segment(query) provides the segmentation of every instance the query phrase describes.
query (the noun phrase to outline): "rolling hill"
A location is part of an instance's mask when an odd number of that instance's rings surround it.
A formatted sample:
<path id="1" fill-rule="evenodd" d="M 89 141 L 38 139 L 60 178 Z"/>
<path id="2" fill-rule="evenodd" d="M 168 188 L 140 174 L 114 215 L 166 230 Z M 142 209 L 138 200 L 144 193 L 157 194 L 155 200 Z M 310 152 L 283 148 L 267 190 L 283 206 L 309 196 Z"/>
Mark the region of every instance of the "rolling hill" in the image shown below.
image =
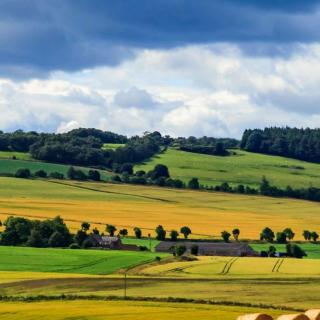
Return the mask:
<path id="1" fill-rule="evenodd" d="M 287 227 L 291 227 L 296 234 L 296 239 L 302 239 L 302 231 L 306 229 L 318 231 L 320 227 L 319 212 L 319 203 L 299 200 L 211 192 L 173 189 L 147 186 L 143 186 L 103 183 L 64 181 L 30 180 L 0 177 L 0 218 L 2 222 L 9 214 L 41 219 L 61 215 L 66 221 L 73 231 L 79 228 L 81 222 L 88 221 L 103 231 L 107 223 L 115 224 L 117 228 L 128 228 L 131 235 L 133 228 L 137 226 L 143 228 L 143 236 L 150 232 L 154 235 L 154 230 L 157 225 L 162 224 L 168 232 L 173 229 L 180 230 L 180 226 L 187 225 L 192 229 L 194 237 L 219 237 L 222 230 L 232 230 L 235 226 L 241 229 L 240 239 L 258 239 L 261 231 L 267 225 L 276 231 L 280 231 Z"/>
<path id="2" fill-rule="evenodd" d="M 257 187 L 261 180 L 262 176 L 266 176 L 270 183 L 279 187 L 285 187 L 289 185 L 293 187 L 305 188 L 311 186 L 320 187 L 320 165 L 302 161 L 276 156 L 252 153 L 240 150 L 234 150 L 236 154 L 225 157 L 186 152 L 170 148 L 168 150 L 135 167 L 135 171 L 142 170 L 149 171 L 158 163 L 168 166 L 171 177 L 180 179 L 187 183 L 192 177 L 197 177 L 202 185 L 214 186 L 226 182 L 232 185 L 242 184 Z"/>

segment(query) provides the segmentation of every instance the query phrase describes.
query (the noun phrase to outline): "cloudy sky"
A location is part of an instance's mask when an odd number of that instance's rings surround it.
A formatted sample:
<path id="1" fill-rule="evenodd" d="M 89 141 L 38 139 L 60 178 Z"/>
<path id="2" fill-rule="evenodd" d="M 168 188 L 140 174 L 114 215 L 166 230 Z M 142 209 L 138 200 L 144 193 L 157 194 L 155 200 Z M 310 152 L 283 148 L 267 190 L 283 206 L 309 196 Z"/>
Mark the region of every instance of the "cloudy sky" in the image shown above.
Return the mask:
<path id="1" fill-rule="evenodd" d="M 7 132 L 18 129 L 57 132 L 64 132 L 77 127 L 94 127 L 130 135 L 152 130 L 175 136 L 201 135 L 239 137 L 245 128 L 280 126 L 317 127 L 320 121 L 320 1 L 306 0 L 119 0 L 0 0 L 0 129 Z"/>

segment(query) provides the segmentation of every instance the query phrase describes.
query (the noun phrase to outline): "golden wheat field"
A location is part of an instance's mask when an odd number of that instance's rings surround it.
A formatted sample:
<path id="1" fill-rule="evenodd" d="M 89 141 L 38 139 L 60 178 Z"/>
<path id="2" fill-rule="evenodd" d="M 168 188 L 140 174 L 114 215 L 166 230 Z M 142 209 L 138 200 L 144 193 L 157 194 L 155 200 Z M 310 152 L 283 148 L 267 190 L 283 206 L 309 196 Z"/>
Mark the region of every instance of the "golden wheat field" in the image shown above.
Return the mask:
<path id="1" fill-rule="evenodd" d="M 0 315 L 0 320 L 16 320 L 20 319 L 29 320 L 44 318 L 48 320 L 76 319 L 97 320 L 103 319 L 124 320 L 146 320 L 148 319 L 161 320 L 169 318 L 176 319 L 188 319 L 192 320 L 201 319 L 234 320 L 240 315 L 247 312 L 260 312 L 262 309 L 252 308 L 227 306 L 178 303 L 151 302 L 123 301 L 61 301 L 39 302 L 28 303 L 22 302 L 1 302 L 0 305 L 1 310 Z M 281 314 L 282 311 L 264 310 L 270 314 L 276 316 Z"/>
<path id="2" fill-rule="evenodd" d="M 138 226 L 144 229 L 144 234 L 152 232 L 158 224 L 162 224 L 167 230 L 178 229 L 183 225 L 189 225 L 196 237 L 219 236 L 222 230 L 230 230 L 235 227 L 241 228 L 241 238 L 257 239 L 262 228 L 268 226 L 278 231 L 290 226 L 296 233 L 296 239 L 302 239 L 302 233 L 304 229 L 318 230 L 320 226 L 318 215 L 320 204 L 312 202 L 296 200 L 196 191 L 125 185 L 119 185 L 104 183 L 43 181 L 8 178 L 1 177 L 0 182 L 0 219 L 4 220 L 8 215 L 16 215 L 42 219 L 61 215 L 72 229 L 77 229 L 82 221 L 88 221 L 102 230 L 106 223 L 115 224 L 118 228 L 127 227 L 132 234 L 132 227 Z"/>

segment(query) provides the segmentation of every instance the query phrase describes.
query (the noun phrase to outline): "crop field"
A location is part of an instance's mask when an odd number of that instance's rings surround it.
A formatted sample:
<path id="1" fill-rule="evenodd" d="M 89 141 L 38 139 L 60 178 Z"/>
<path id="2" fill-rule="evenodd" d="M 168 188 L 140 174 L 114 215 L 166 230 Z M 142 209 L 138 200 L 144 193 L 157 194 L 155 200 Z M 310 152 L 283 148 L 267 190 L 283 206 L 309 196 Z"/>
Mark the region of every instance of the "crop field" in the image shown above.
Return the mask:
<path id="1" fill-rule="evenodd" d="M 42 272 L 90 274 L 108 274 L 113 273 L 122 268 L 126 268 L 150 261 L 154 260 L 155 256 L 167 256 L 164 254 L 158 254 L 147 252 L 113 251 L 97 250 L 82 250 L 60 249 L 50 249 L 46 248 L 42 249 L 35 248 L 11 247 L 0 247 L 0 271 L 19 271 Z"/>
<path id="2" fill-rule="evenodd" d="M 169 170 L 171 176 L 187 182 L 193 177 L 197 177 L 202 185 L 214 186 L 223 182 L 227 182 L 233 185 L 242 184 L 257 187 L 259 184 L 263 175 L 274 185 L 281 187 L 285 187 L 290 184 L 293 187 L 308 187 L 311 185 L 320 187 L 320 165 L 282 157 L 251 153 L 240 150 L 235 150 L 236 154 L 225 157 L 200 154 L 181 151 L 170 148 L 167 151 L 154 157 L 150 160 L 138 166 L 135 166 L 135 170 L 151 170 L 155 165 L 160 163 L 168 166 Z"/>
<path id="3" fill-rule="evenodd" d="M 126 146 L 124 145 L 126 144 L 111 143 L 107 143 L 103 145 L 102 149 L 110 149 L 114 150 L 120 147 Z"/>
<path id="4" fill-rule="evenodd" d="M 237 257 L 198 257 L 198 260 L 186 262 L 187 261 L 176 261 L 163 264 L 159 264 L 148 266 L 139 271 L 140 274 L 152 276 L 179 277 L 193 277 L 208 278 L 220 275 L 231 276 L 248 276 L 253 277 L 257 276 L 274 277 L 288 277 L 295 276 L 304 277 L 316 276 L 320 277 L 320 259 L 287 259 L 267 258 Z"/>
<path id="5" fill-rule="evenodd" d="M 49 163 L 37 161 L 20 160 L 16 160 L 4 159 L 0 157 L 0 175 L 14 175 L 18 169 L 23 168 L 27 168 L 33 173 L 39 170 L 44 170 L 49 174 L 53 172 L 58 172 L 63 174 L 66 176 L 68 170 L 70 166 L 66 165 Z M 101 175 L 101 179 L 107 181 L 111 174 L 104 170 L 99 170 Z M 90 169 L 89 168 L 74 166 L 77 168 L 82 170 L 87 173 Z"/>
<path id="6" fill-rule="evenodd" d="M 55 301 L 27 303 L 23 302 L 0 302 L 1 311 L 0 316 L 1 320 L 37 319 L 44 318 L 50 320 L 75 319 L 97 320 L 101 319 L 128 320 L 148 320 L 151 318 L 155 320 L 162 320 L 167 318 L 196 320 L 201 319 L 215 319 L 234 320 L 240 315 L 247 312 L 258 312 L 262 309 L 242 307 L 180 303 L 151 302 L 123 301 L 91 301 L 86 300 L 82 301 Z M 274 316 L 280 315 L 282 311 L 269 310 L 265 311 Z"/>
<path id="7" fill-rule="evenodd" d="M 302 240 L 302 233 L 304 229 L 319 231 L 320 223 L 318 216 L 320 203 L 288 199 L 279 199 L 275 198 L 197 191 L 102 183 L 30 180 L 0 177 L 0 220 L 4 220 L 9 215 L 16 215 L 42 219 L 61 215 L 72 229 L 77 230 L 83 221 L 88 221 L 103 231 L 106 223 L 117 225 L 117 229 L 127 227 L 131 235 L 135 226 L 141 227 L 145 237 L 150 231 L 153 236 L 153 231 L 158 224 L 162 224 L 168 231 L 187 225 L 191 228 L 195 237 L 219 237 L 222 230 L 232 230 L 235 226 L 241 229 L 240 239 L 258 239 L 261 230 L 267 226 L 279 231 L 290 226 L 296 234 L 295 240 Z"/>

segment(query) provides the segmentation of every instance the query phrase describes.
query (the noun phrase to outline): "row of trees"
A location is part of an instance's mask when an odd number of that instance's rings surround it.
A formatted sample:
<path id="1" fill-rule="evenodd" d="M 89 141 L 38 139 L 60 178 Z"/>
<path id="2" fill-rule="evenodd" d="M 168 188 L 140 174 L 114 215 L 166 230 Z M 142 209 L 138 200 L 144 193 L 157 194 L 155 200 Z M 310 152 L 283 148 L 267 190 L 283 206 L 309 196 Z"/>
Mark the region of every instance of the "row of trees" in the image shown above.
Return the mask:
<path id="1" fill-rule="evenodd" d="M 248 130 L 244 131 L 240 145 L 242 149 L 253 152 L 263 153 L 283 156 L 319 163 L 320 161 L 320 129 L 312 129 L 308 128 L 304 129 L 292 128 L 287 127 L 283 128 L 271 127 L 271 128 Z"/>
<path id="2" fill-rule="evenodd" d="M 295 235 L 291 228 L 286 228 L 282 231 L 275 233 L 271 228 L 267 227 L 265 228 L 264 228 L 260 234 L 260 240 L 263 240 L 268 242 L 272 242 L 277 241 L 275 242 L 284 244 L 294 239 Z M 304 230 L 302 235 L 306 241 L 311 241 L 316 242 L 319 238 L 319 236 L 317 232 L 313 231 L 311 232 L 307 230 Z"/>
<path id="3" fill-rule="evenodd" d="M 30 170 L 31 169 L 25 168 L 21 168 L 16 171 L 15 176 L 15 177 L 20 178 L 24 178 L 26 179 L 34 177 L 39 178 L 44 178 L 63 179 L 65 178 L 64 174 L 59 172 L 52 172 L 48 174 L 45 170 L 37 170 L 33 175 Z M 67 172 L 67 175 L 68 179 L 75 180 L 80 180 L 84 181 L 85 180 L 100 181 L 101 179 L 100 172 L 97 170 L 92 169 L 87 171 L 87 173 L 82 170 L 78 169 L 73 168 L 75 167 L 70 167 Z"/>

